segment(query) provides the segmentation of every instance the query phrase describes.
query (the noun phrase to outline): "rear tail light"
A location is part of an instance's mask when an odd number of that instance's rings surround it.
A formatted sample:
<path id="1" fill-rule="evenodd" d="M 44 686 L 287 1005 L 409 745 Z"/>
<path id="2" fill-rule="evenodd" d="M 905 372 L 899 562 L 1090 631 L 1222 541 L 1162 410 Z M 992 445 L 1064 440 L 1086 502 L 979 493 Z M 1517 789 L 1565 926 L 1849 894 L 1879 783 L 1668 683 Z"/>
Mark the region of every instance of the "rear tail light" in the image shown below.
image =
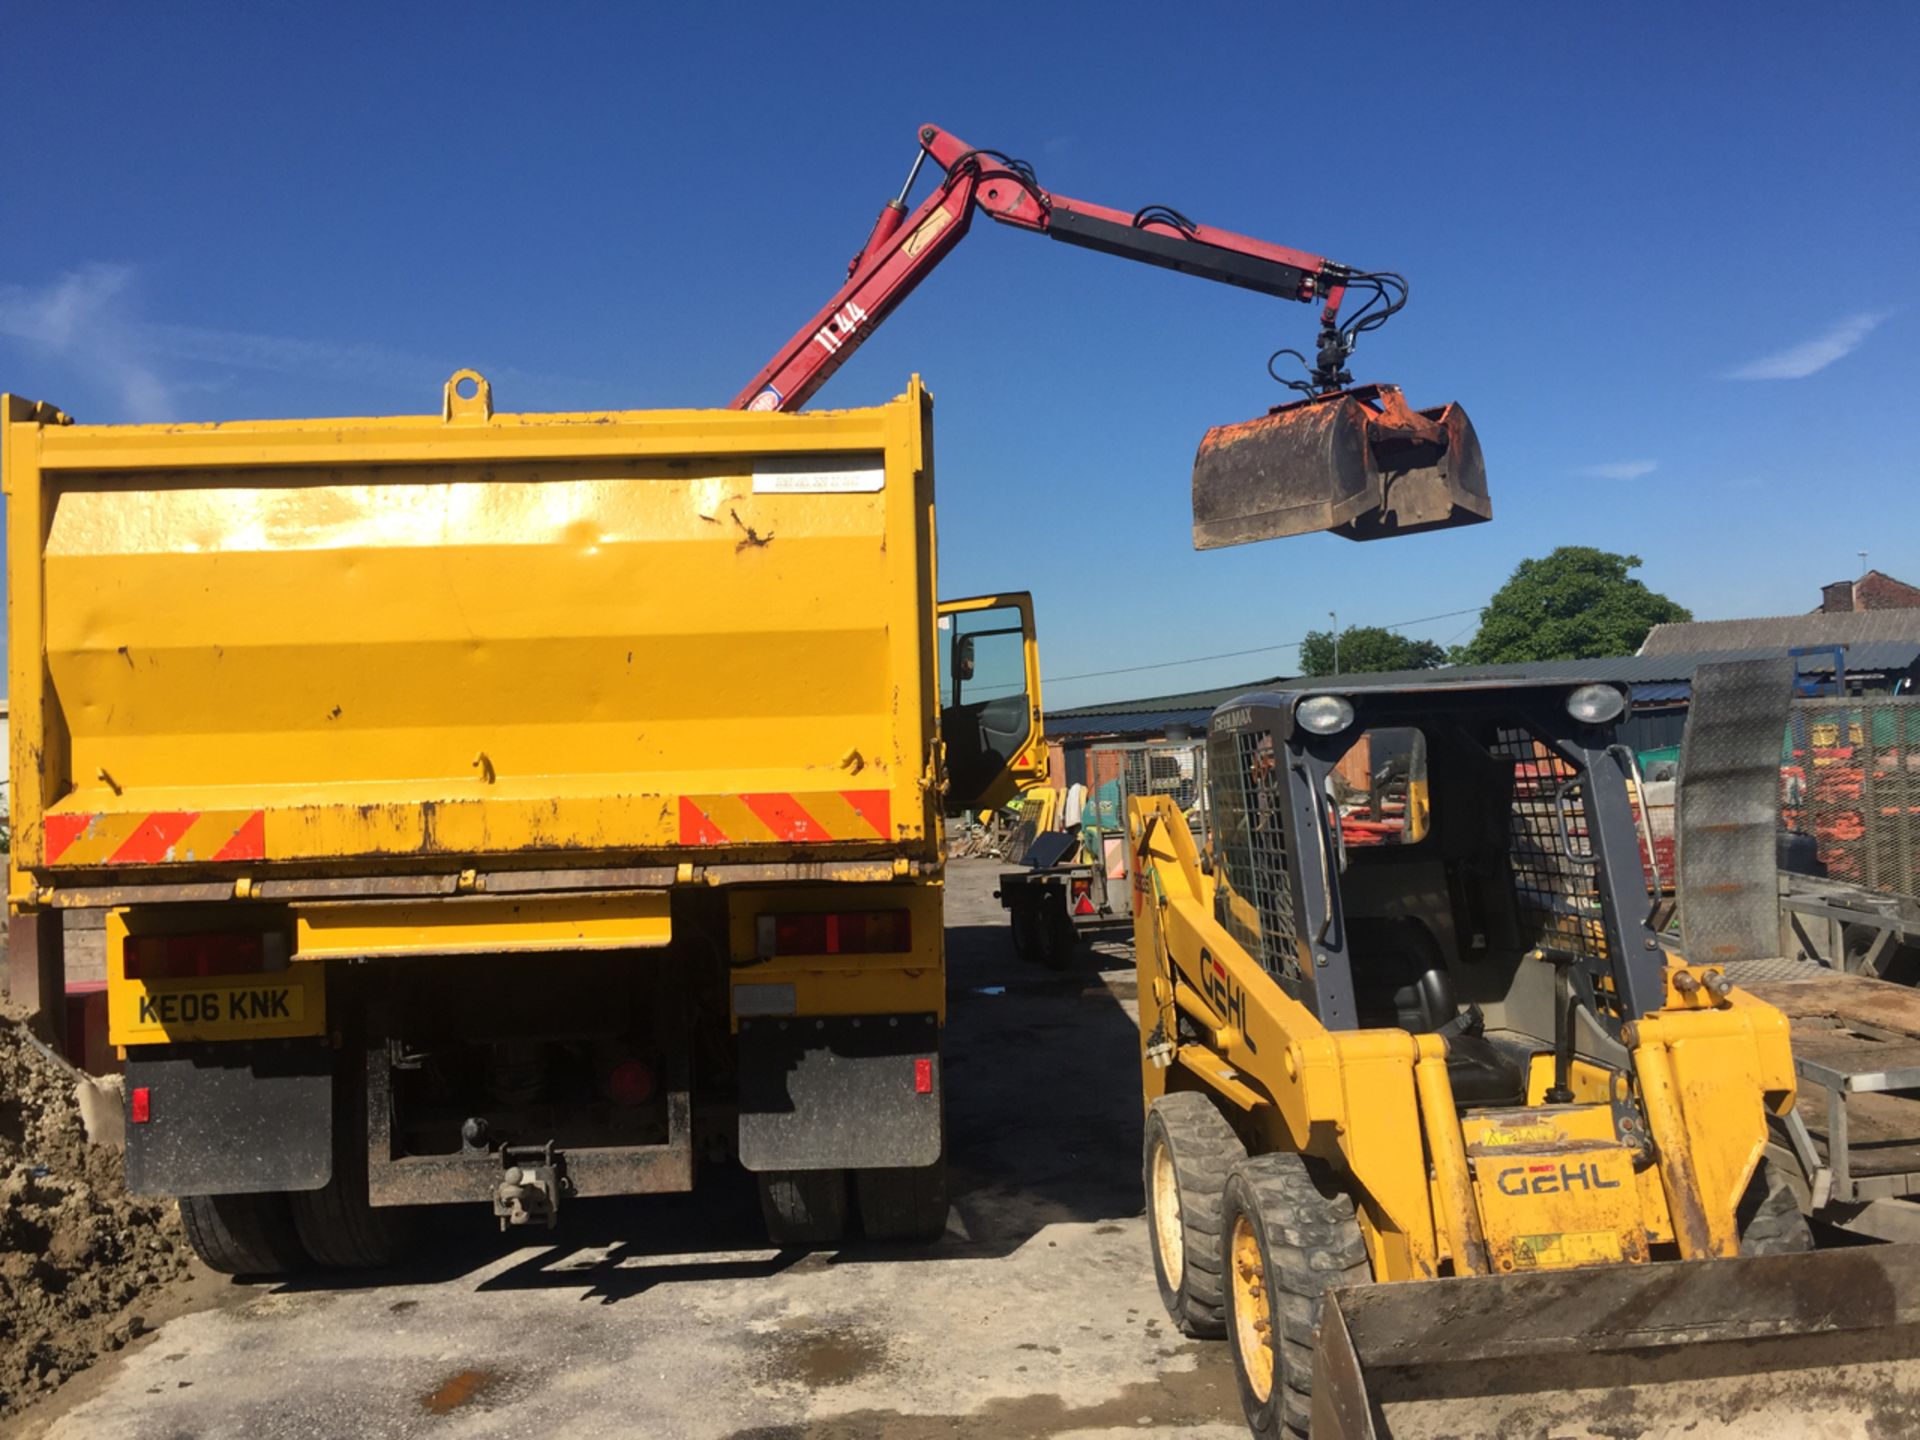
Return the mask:
<path id="1" fill-rule="evenodd" d="M 1089 879 L 1077 878 L 1070 881 L 1071 899 L 1071 913 L 1077 916 L 1095 915 L 1097 911 L 1090 897 L 1091 883 Z"/>
<path id="2" fill-rule="evenodd" d="M 900 953 L 912 950 L 910 912 L 905 909 L 761 915 L 757 922 L 758 955 L 765 957 L 784 955 L 832 955 Z"/>
<path id="3" fill-rule="evenodd" d="M 126 936 L 123 952 L 123 973 L 127 979 L 145 981 L 202 978 L 285 968 L 286 948 L 280 937 L 258 932 L 212 932 L 192 934 Z"/>
<path id="4" fill-rule="evenodd" d="M 138 1124 L 149 1123 L 151 1118 L 150 1107 L 150 1087 L 138 1086 L 131 1089 L 129 1106 L 131 1122 Z"/>

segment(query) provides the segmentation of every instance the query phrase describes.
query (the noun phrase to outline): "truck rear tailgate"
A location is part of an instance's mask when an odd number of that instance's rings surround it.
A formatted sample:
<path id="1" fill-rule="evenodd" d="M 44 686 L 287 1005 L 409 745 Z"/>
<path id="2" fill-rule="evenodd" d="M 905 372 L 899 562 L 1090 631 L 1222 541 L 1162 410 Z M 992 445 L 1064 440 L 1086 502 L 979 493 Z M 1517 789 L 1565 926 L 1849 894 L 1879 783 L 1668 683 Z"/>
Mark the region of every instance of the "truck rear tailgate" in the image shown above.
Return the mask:
<path id="1" fill-rule="evenodd" d="M 58 424 L 17 399 L 6 410 L 15 864 L 30 871 L 299 864 L 405 856 L 594 855 L 761 858 L 927 852 L 933 840 L 927 781 L 934 722 L 930 402 L 916 380 L 908 394 L 877 408 L 796 416 L 707 411 L 494 416 L 487 395 L 449 396 L 443 417 L 121 427 Z"/>

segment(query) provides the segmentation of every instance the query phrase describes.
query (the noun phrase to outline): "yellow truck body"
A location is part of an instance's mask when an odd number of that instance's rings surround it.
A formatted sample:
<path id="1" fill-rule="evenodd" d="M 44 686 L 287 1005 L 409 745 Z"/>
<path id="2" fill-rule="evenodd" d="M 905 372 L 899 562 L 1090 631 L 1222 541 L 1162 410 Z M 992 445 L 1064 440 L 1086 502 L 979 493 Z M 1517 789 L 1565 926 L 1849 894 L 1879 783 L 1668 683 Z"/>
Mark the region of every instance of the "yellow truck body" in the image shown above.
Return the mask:
<path id="1" fill-rule="evenodd" d="M 975 678 L 976 641 L 955 652 L 956 617 L 1014 669 L 1001 694 L 964 712 L 974 773 L 1003 791 L 1040 759 L 1037 671 L 1025 596 L 936 605 L 931 400 L 920 384 L 877 408 L 795 415 L 707 411 L 496 414 L 485 379 L 464 371 L 447 384 L 439 416 L 95 427 L 9 396 L 2 452 L 9 518 L 13 811 L 12 906 L 43 960 L 64 909 L 108 909 L 110 1034 L 155 1119 L 134 1118 L 133 1182 L 176 1194 L 221 1134 L 161 1101 L 238 1056 L 290 1041 L 329 1051 L 295 1108 L 307 1130 L 325 1107 L 332 1141 L 279 1164 L 230 1164 L 218 1193 L 291 1195 L 365 1184 L 375 1204 L 491 1196 L 503 1220 L 549 1217 L 560 1195 L 684 1187 L 705 1067 L 728 1143 L 751 1169 L 801 1177 L 768 1211 L 832 1211 L 823 1175 L 924 1169 L 940 1159 L 936 1031 L 945 1013 L 939 886 L 943 804 L 975 800 L 946 793 L 940 706 Z M 465 1129 L 404 1133 L 414 1055 L 467 1074 Z M 904 1077 L 925 1113 L 864 1146 L 837 1115 Z M 825 1035 L 813 1090 L 760 1103 L 747 1093 L 805 1069 L 796 1040 L 749 1037 L 805 1018 Z M 502 1196 L 498 1175 L 529 1145 L 553 1151 L 547 1195 Z M 571 1111 L 545 1097 L 574 1083 L 579 1105 L 620 1110 L 612 1130 L 569 1142 Z M 891 1051 L 838 1034 L 864 1017 L 917 1037 Z M 638 1082 L 580 1078 L 642 1063 L 657 1081 L 643 1105 Z M 247 1106 L 245 1087 L 195 1107 Z M 666 1146 L 672 1163 L 611 1154 Z M 371 1179 L 357 1175 L 364 1113 Z"/>
<path id="2" fill-rule="evenodd" d="M 136 867 L 186 871 L 228 855 L 275 872 L 439 857 L 702 856 L 935 856 L 937 822 L 933 777 L 934 562 L 927 398 L 919 386 L 889 406 L 802 416 L 703 411 L 498 416 L 479 403 L 441 417 L 184 426 L 9 425 L 16 865 L 35 878 Z"/>

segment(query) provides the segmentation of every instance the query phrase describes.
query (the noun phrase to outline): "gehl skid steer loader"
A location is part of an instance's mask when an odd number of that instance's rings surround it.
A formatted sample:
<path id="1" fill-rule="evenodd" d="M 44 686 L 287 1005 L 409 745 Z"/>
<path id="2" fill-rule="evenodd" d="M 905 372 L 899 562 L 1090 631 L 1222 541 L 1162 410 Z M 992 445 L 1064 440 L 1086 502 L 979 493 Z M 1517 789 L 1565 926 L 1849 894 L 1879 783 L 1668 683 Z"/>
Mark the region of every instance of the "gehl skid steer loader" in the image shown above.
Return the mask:
<path id="1" fill-rule="evenodd" d="M 1643 860 L 1632 753 L 1616 737 L 1628 697 L 1616 686 L 1580 683 L 1325 689 L 1244 696 L 1215 712 L 1208 736 L 1211 840 L 1203 857 L 1182 814 L 1160 796 L 1131 801 L 1149 1229 L 1163 1300 L 1187 1334 L 1228 1336 L 1246 1416 L 1256 1434 L 1321 1437 L 1920 1435 L 1920 1386 L 1913 1375 L 1920 1267 L 1902 1246 L 1817 1251 L 1789 1189 L 1765 1163 L 1769 1116 L 1789 1112 L 1795 1085 L 1786 1018 L 1728 982 L 1711 926 L 1715 898 L 1772 899 L 1771 860 L 1748 890 L 1711 870 L 1732 861 L 1744 826 L 1771 847 L 1767 756 L 1696 761 L 1701 792 L 1762 797 L 1758 809 L 1723 826 L 1696 809 L 1696 903 L 1685 962 L 1663 940 Z"/>

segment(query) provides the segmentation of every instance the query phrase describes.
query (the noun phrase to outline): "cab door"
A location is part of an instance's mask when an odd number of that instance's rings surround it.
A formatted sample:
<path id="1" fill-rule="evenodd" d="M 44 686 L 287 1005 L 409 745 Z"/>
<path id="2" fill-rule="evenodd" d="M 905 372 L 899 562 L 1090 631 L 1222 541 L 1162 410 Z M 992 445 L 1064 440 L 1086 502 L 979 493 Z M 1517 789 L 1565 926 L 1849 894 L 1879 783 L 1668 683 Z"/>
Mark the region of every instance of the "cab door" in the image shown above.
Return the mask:
<path id="1" fill-rule="evenodd" d="M 1047 767 L 1043 741 L 1039 667 L 1031 596 L 1024 591 L 941 602 L 938 607 L 937 662 L 940 670 L 941 730 L 947 781 L 946 809 L 951 812 L 1001 807 L 1022 790 L 1045 779 Z"/>

